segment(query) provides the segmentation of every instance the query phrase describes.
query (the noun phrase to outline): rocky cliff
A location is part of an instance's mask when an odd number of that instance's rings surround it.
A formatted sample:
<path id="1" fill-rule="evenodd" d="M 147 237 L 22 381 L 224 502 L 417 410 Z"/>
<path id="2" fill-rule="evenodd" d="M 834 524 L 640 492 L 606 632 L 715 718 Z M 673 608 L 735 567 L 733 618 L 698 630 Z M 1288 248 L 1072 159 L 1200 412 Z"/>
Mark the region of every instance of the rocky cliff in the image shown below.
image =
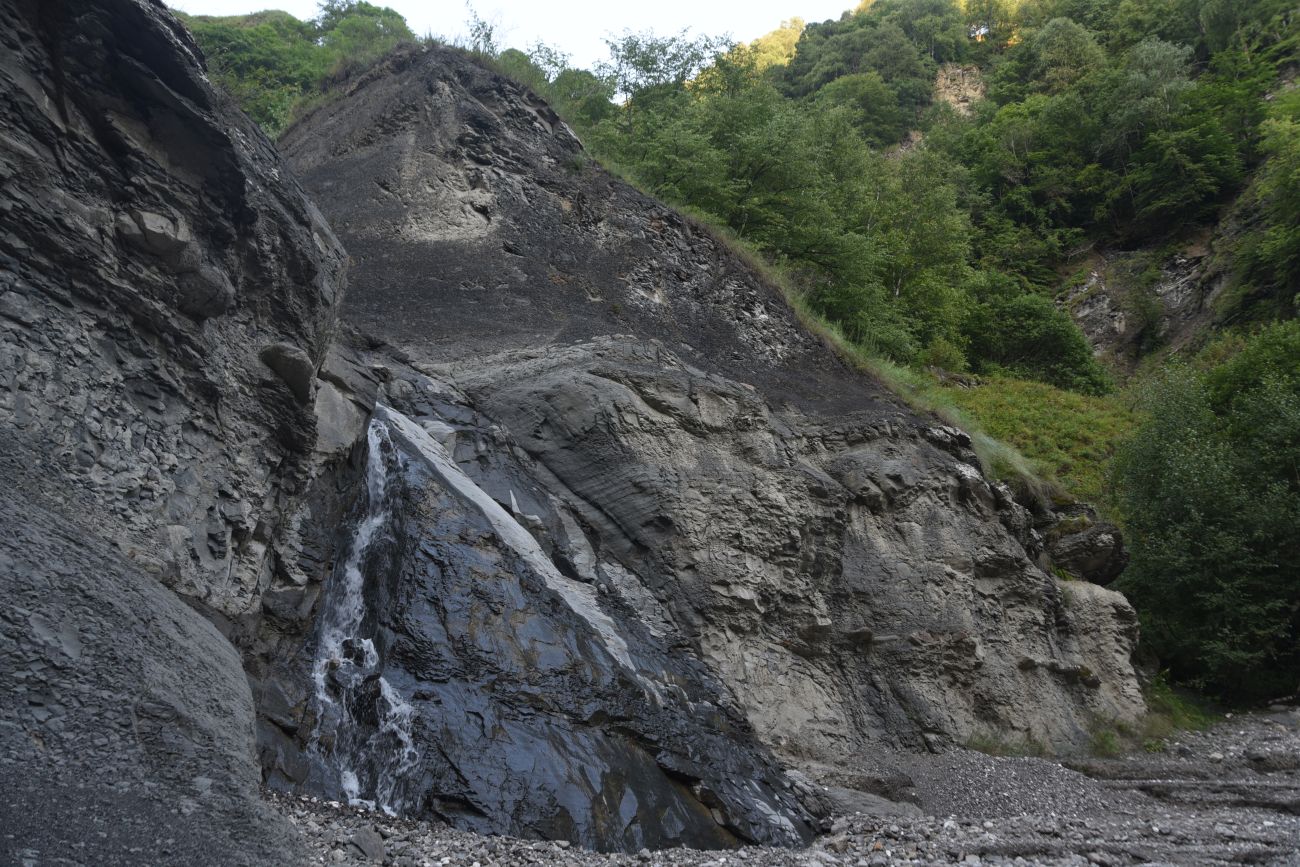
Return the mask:
<path id="1" fill-rule="evenodd" d="M 267 140 L 209 86 L 189 35 L 153 0 L 49 3 L 0 2 L 0 214 L 0 481 L 3 485 L 0 756 L 11 784 L 0 818 L 12 858 L 149 862 L 292 863 L 300 854 L 294 833 L 257 798 L 258 783 L 451 822 L 478 831 L 569 839 L 594 848 L 806 842 L 826 812 L 875 805 L 907 783 L 871 775 L 871 758 L 889 750 L 943 750 L 977 736 L 1076 746 L 1098 720 L 1132 721 L 1143 710 L 1129 658 L 1137 626 L 1121 595 L 1042 571 L 1042 543 L 1008 489 L 985 478 L 964 434 L 911 412 L 806 332 L 775 289 L 710 233 L 603 173 L 544 103 L 451 50 L 410 49 L 393 56 L 290 131 L 282 146 L 355 260 L 343 304 L 343 249 Z"/>
<path id="2" fill-rule="evenodd" d="M 1097 356 L 1122 375 L 1132 374 L 1142 359 L 1157 349 L 1167 348 L 1175 352 L 1193 347 L 1210 333 L 1222 314 L 1215 308 L 1229 281 L 1228 255 L 1218 247 L 1230 247 L 1233 221 L 1228 218 L 1215 232 L 1203 231 L 1171 253 L 1167 250 L 1104 251 L 1090 258 L 1082 272 L 1083 279 L 1066 288 L 1061 302 L 1082 329 Z"/>
<path id="3" fill-rule="evenodd" d="M 323 463 L 316 458 L 315 373 L 330 345 L 343 286 L 343 253 L 333 235 L 258 129 L 208 85 L 192 39 L 157 2 L 108 0 L 92 3 L 0 2 L 0 466 L 4 533 L 0 535 L 0 693 L 0 755 L 7 784 L 0 811 L 7 861 L 274 863 L 287 861 L 293 834 L 260 804 L 253 732 L 254 704 L 239 654 L 214 625 L 260 618 L 267 588 L 301 581 L 315 543 L 295 516 Z"/>
<path id="4" fill-rule="evenodd" d="M 1099 720 L 1133 720 L 1143 709 L 1129 657 L 1137 633 L 1133 613 L 1121 596 L 1084 582 L 1061 582 L 1035 565 L 1041 549 L 1027 515 L 1006 488 L 985 478 L 964 434 L 907 410 L 806 331 L 774 289 L 710 233 L 592 166 L 569 129 L 536 97 L 452 51 L 415 49 L 394 56 L 288 132 L 281 145 L 355 259 L 345 317 L 386 344 L 357 347 L 363 365 L 386 364 L 385 403 L 436 443 L 441 462 L 471 483 L 511 520 L 470 541 L 494 551 L 525 527 L 531 580 L 559 594 L 564 628 L 603 644 L 623 675 L 635 674 L 630 701 L 668 695 L 663 720 L 626 722 L 629 698 L 604 697 L 598 715 L 655 757 L 659 773 L 692 781 L 728 833 L 753 839 L 756 825 L 731 818 L 765 808 L 720 788 L 736 767 L 710 759 L 683 774 L 673 751 L 692 752 L 715 724 L 673 728 L 668 718 L 699 716 L 687 681 L 698 676 L 740 743 L 748 727 L 780 764 L 810 771 L 853 764 L 883 748 L 938 749 L 976 737 L 1036 741 L 1061 749 L 1080 744 Z M 539 803 L 564 803 L 563 822 L 605 828 L 607 790 L 574 783 L 572 755 L 546 748 L 499 720 L 501 692 L 529 694 L 529 716 L 565 731 L 592 721 L 578 701 L 591 688 L 569 676 L 572 697 L 551 686 L 549 660 L 524 656 L 480 679 L 457 650 L 455 703 L 507 746 L 498 757 L 436 735 L 440 764 L 424 763 L 418 786 L 434 802 L 454 793 L 466 822 L 519 831 L 558 825 L 534 812 L 523 823 L 496 792 L 540 787 Z M 446 689 L 421 704 L 422 646 L 517 643 L 512 619 L 450 616 L 455 605 L 441 589 L 421 602 L 386 599 L 373 632 L 387 649 L 372 663 L 389 681 L 406 683 L 418 729 L 445 732 Z M 446 471 L 420 482 L 427 507 L 399 533 L 410 549 L 446 535 L 452 483 Z M 492 587 L 519 579 L 519 566 L 493 557 L 475 568 Z M 508 757 L 517 748 L 544 755 L 545 781 Z M 444 550 L 401 562 L 455 562 Z M 591 654 L 554 661 L 581 671 Z M 620 846 L 601 832 L 582 841 Z M 491 717 L 469 710 L 496 701 Z"/>

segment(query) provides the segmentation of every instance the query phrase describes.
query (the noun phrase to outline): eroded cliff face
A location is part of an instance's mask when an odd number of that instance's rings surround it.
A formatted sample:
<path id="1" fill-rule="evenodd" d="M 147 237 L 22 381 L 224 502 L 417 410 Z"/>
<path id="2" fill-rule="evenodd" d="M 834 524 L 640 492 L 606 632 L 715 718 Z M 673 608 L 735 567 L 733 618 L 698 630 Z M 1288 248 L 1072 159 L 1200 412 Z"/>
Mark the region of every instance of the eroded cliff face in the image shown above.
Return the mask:
<path id="1" fill-rule="evenodd" d="M 1136 624 L 1123 597 L 1080 581 L 1062 585 L 1036 565 L 1042 545 L 1008 490 L 985 479 L 964 434 L 910 412 L 803 329 L 777 293 L 706 231 L 597 170 L 544 103 L 449 51 L 408 51 L 386 61 L 290 133 L 284 145 L 356 259 L 345 318 L 361 332 L 337 329 L 345 253 L 268 142 L 208 84 L 192 41 L 153 0 L 53 4 L 0 1 L 0 214 L 0 482 L 6 489 L 0 550 L 2 718 L 0 760 L 22 796 L 3 800 L 12 851 L 73 858 L 93 834 L 98 861 L 184 860 L 190 863 L 292 863 L 295 836 L 257 800 L 258 780 L 400 812 L 441 816 L 467 829 L 569 839 L 599 849 L 804 842 L 827 812 L 871 801 L 868 793 L 817 787 L 807 778 L 887 748 L 940 749 L 977 735 L 1077 745 L 1096 720 L 1131 720 L 1143 709 L 1129 660 Z"/>
<path id="2" fill-rule="evenodd" d="M 6 846 L 25 844 L 38 860 L 87 857 L 78 840 L 102 863 L 137 860 L 271 863 L 288 860 L 292 834 L 261 808 L 252 735 L 253 702 L 238 652 L 195 607 L 225 626 L 261 615 L 263 593 L 274 584 L 301 583 L 316 546 L 294 516 L 323 463 L 317 450 L 316 370 L 327 353 L 343 288 L 343 253 L 336 239 L 255 126 L 208 85 L 192 39 L 158 2 L 105 0 L 94 3 L 0 2 L 0 474 L 5 493 L 0 552 L 0 692 L 0 752 L 12 795 L 5 798 Z"/>
<path id="3" fill-rule="evenodd" d="M 1042 741 L 1062 750 L 1081 743 L 1098 720 L 1133 721 L 1144 709 L 1130 660 L 1137 623 L 1124 597 L 1088 583 L 1060 582 L 1036 565 L 1042 544 L 1007 489 L 984 478 L 966 435 L 910 412 L 803 329 L 778 294 L 709 233 L 591 166 L 571 132 L 535 97 L 448 50 L 414 50 L 395 56 L 289 132 L 281 145 L 356 260 L 345 317 L 393 345 L 355 346 L 358 367 L 383 367 L 382 402 L 433 439 L 459 472 L 534 540 L 545 560 L 526 562 L 534 586 L 556 571 L 582 602 L 551 586 L 531 607 L 482 599 L 461 610 L 472 584 L 448 593 L 448 575 L 466 564 L 489 586 L 520 581 L 518 551 L 493 522 L 451 535 L 478 553 L 448 555 L 440 541 L 466 502 L 445 475 L 421 477 L 422 507 L 403 510 L 408 552 L 392 568 L 442 573 L 425 602 L 375 597 L 365 631 L 377 653 L 340 663 L 380 677 L 414 705 L 413 739 L 441 752 L 409 779 L 415 799 L 468 826 L 547 834 L 568 823 L 592 846 L 625 846 L 602 784 L 579 780 L 584 762 L 497 718 L 520 716 L 516 695 L 555 732 L 593 725 L 619 732 L 655 759 L 647 777 L 625 785 L 639 797 L 659 774 L 685 781 L 727 834 L 775 841 L 756 800 L 718 784 L 737 773 L 722 753 L 698 749 L 714 725 L 667 723 L 698 714 L 698 685 L 731 717 L 727 736 L 757 768 L 769 763 L 749 732 L 787 768 L 841 767 L 883 747 L 935 750 L 979 736 Z M 493 652 L 490 679 L 465 661 L 464 639 L 484 647 L 516 646 L 518 617 L 541 615 L 562 638 L 560 656 Z M 457 708 L 493 707 L 470 715 L 502 745 L 495 753 L 442 733 L 451 683 Z M 268 758 L 280 783 L 328 776 L 295 765 L 291 748 L 283 744 Z M 510 754 L 533 749 L 555 773 L 543 784 Z M 638 695 L 671 695 L 657 721 L 634 712 Z M 616 680 L 631 689 L 617 695 L 591 685 L 593 658 Z M 497 792 L 538 791 L 531 808 L 515 812 Z M 810 791 L 779 775 L 761 777 L 810 804 Z M 432 658 L 443 688 L 419 687 Z M 688 772 L 673 764 L 681 753 L 700 757 Z M 299 686 L 295 707 L 311 707 L 310 690 Z M 768 800 L 792 824 L 803 814 Z M 609 630 L 631 657 L 608 651 Z M 457 650 L 452 664 L 435 647 L 444 641 Z M 311 712 L 288 727 L 309 731 Z M 663 689 L 676 680 L 686 696 Z"/>
<path id="4" fill-rule="evenodd" d="M 1150 250 L 1101 252 L 1089 262 L 1085 279 L 1065 292 L 1063 305 L 1087 336 L 1095 355 L 1121 374 L 1131 374 L 1146 355 L 1162 347 L 1179 352 L 1205 337 L 1216 321 L 1215 303 L 1229 282 L 1225 255 L 1219 249 L 1236 229 L 1231 216 L 1213 233 L 1204 232 L 1170 255 Z"/>

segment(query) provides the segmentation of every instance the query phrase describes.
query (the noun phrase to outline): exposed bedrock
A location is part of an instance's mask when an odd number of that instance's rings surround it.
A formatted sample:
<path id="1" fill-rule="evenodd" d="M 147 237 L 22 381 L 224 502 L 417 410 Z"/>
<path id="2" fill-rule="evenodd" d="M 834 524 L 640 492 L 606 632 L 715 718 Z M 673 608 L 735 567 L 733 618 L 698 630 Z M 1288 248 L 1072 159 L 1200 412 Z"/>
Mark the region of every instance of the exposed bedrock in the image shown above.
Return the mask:
<path id="1" fill-rule="evenodd" d="M 353 369 L 376 372 L 384 405 L 427 434 L 452 461 L 436 474 L 403 457 L 408 494 L 374 582 L 354 642 L 341 648 L 324 691 L 284 670 L 275 688 L 286 700 L 263 751 L 277 785 L 351 784 L 346 752 L 312 746 L 315 717 L 365 682 L 412 705 L 410 736 L 422 755 L 394 803 L 422 805 L 468 827 L 563 835 L 611 849 L 630 845 L 608 804 L 608 777 L 586 773 L 644 753 L 646 775 L 625 780 L 637 803 L 674 804 L 661 779 L 681 779 L 717 824 L 682 832 L 709 846 L 722 834 L 773 840 L 754 819 L 777 791 L 793 792 L 817 813 L 800 774 L 769 773 L 770 760 L 811 771 L 882 746 L 937 749 L 975 737 L 1040 741 L 1064 751 L 1084 742 L 1098 721 L 1133 721 L 1144 709 L 1130 659 L 1138 627 L 1124 597 L 1088 582 L 1062 582 L 1042 568 L 1043 543 L 1008 489 L 986 479 L 964 433 L 912 413 L 802 327 L 778 293 L 708 232 L 587 164 L 580 144 L 540 100 L 449 50 L 409 50 L 367 73 L 285 135 L 284 150 L 355 258 L 345 318 L 382 340 L 350 347 Z M 491 749 L 443 721 L 475 704 L 470 730 L 496 728 Z M 723 786 L 743 761 L 754 769 L 762 798 Z M 396 704 L 369 698 L 377 732 Z M 571 745 L 596 737 L 595 759 L 578 758 Z M 703 757 L 692 771 L 674 765 L 680 752 Z M 656 713 L 628 712 L 658 692 Z M 488 497 L 467 497 L 448 472 Z M 536 629 L 548 651 L 527 650 Z M 376 797 L 360 774 L 357 797 Z M 420 435 L 392 441 L 407 453 Z M 542 758 L 519 766 L 515 749 Z M 558 769 L 554 783 L 534 767 Z M 701 717 L 700 694 L 715 708 Z"/>
<path id="2" fill-rule="evenodd" d="M 912 413 L 814 338 L 756 272 L 703 229 L 588 165 L 577 141 L 539 100 L 450 51 L 406 51 L 377 66 L 289 133 L 284 147 L 355 258 L 346 319 L 375 338 L 337 334 L 345 252 L 269 143 L 208 84 L 190 37 L 152 0 L 50 3 L 0 1 L 0 484 L 4 485 L 0 631 L 0 761 L 17 788 L 2 801 L 9 860 L 83 858 L 87 839 L 101 864 L 161 861 L 292 864 L 297 840 L 257 799 L 258 763 L 264 782 L 496 832 L 570 839 L 600 849 L 803 842 L 825 812 L 873 802 L 870 792 L 815 787 L 805 775 L 884 746 L 935 749 L 976 736 L 1037 739 L 1068 750 L 1099 720 L 1130 721 L 1143 710 L 1129 658 L 1137 626 L 1123 597 L 1087 582 L 1061 582 L 1039 566 L 1044 544 L 1008 490 L 985 479 L 963 433 Z"/>
<path id="3" fill-rule="evenodd" d="M 159 3 L 136 0 L 61 2 L 0 2 L 0 484 L 5 497 L 0 555 L 0 756 L 8 789 L 0 804 L 4 863 L 291 863 L 294 834 L 259 803 L 252 697 L 238 651 L 196 608 L 224 627 L 260 619 L 267 589 L 304 582 L 322 548 L 295 515 L 324 466 L 317 439 L 315 371 L 327 354 L 342 288 L 342 248 L 259 130 L 208 85 L 194 42 Z"/>

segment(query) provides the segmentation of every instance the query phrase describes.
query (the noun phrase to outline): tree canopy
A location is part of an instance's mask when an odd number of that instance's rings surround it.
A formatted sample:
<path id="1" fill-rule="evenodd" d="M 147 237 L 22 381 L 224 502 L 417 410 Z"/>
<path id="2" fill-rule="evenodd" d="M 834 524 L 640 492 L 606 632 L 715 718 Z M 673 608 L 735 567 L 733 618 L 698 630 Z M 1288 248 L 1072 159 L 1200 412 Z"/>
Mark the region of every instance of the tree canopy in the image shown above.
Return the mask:
<path id="1" fill-rule="evenodd" d="M 399 43 L 415 39 L 403 17 L 394 10 L 359 0 L 323 0 L 317 18 L 303 22 L 284 12 L 265 12 L 231 17 L 181 16 L 203 48 L 212 78 L 238 100 L 245 111 L 274 136 L 289 124 L 296 106 L 350 69 L 362 67 L 384 55 Z"/>

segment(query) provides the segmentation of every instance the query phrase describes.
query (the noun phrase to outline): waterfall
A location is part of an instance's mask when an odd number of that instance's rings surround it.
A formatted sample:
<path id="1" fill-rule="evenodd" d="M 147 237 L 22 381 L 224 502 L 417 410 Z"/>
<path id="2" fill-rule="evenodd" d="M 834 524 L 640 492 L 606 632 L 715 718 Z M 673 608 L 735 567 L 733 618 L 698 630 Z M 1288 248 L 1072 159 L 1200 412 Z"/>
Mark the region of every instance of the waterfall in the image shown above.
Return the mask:
<path id="1" fill-rule="evenodd" d="M 340 790 L 349 804 L 396 813 L 403 808 L 401 789 L 404 776 L 418 764 L 419 754 L 412 737 L 414 708 L 380 673 L 381 659 L 372 636 L 363 634 L 366 617 L 367 556 L 375 544 L 384 541 L 392 516 L 388 493 L 389 459 L 397 460 L 385 421 L 372 419 L 367 432 L 366 501 L 349 543 L 347 557 L 330 578 L 323 601 L 313 675 L 318 723 L 310 746 L 327 770 L 326 786 Z"/>

